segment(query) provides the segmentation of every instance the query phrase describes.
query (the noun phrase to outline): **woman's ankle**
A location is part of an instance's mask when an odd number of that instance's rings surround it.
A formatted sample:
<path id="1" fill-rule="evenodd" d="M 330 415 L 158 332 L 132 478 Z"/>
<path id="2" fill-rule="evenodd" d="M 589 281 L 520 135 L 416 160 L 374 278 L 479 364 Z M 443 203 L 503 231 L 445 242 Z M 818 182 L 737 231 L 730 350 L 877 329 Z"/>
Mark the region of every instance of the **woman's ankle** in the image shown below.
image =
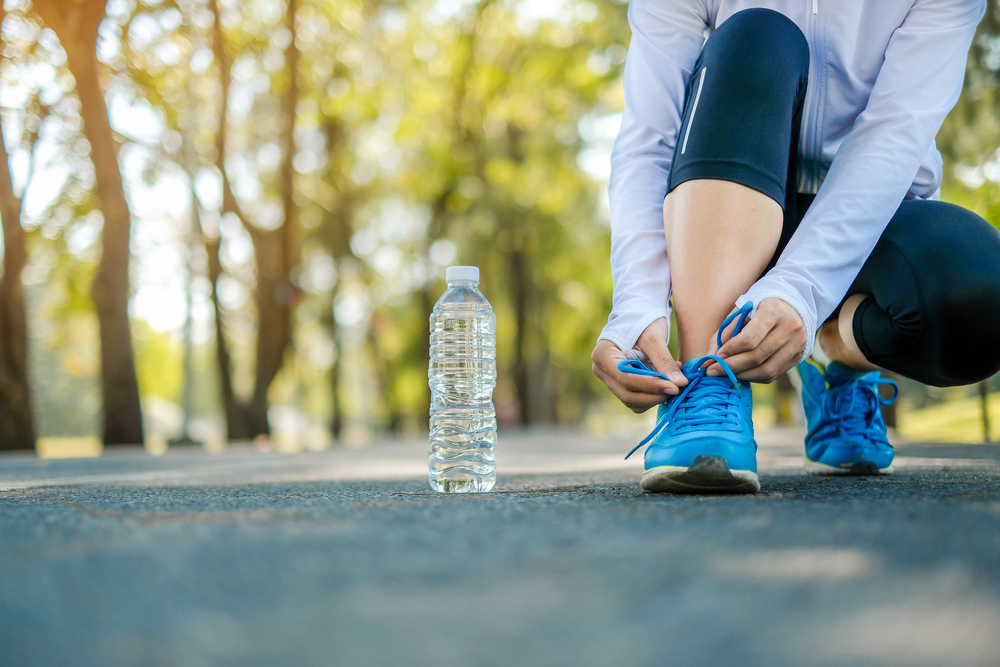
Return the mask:
<path id="1" fill-rule="evenodd" d="M 864 356 L 853 337 L 853 315 L 859 303 L 864 300 L 865 295 L 852 295 L 844 305 L 838 318 L 824 323 L 817 333 L 816 342 L 830 362 L 837 362 L 851 369 L 864 371 L 879 370 L 879 367 L 868 361 Z"/>

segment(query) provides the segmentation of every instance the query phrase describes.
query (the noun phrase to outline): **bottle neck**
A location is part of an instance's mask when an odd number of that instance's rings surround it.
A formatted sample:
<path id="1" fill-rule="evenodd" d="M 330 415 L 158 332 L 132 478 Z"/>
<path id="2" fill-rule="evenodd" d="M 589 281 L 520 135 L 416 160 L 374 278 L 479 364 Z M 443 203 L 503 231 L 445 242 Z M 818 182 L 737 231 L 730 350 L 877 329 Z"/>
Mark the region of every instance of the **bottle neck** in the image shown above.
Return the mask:
<path id="1" fill-rule="evenodd" d="M 463 280 L 454 280 L 446 283 L 449 288 L 454 287 L 461 287 L 472 288 L 478 286 L 479 282 L 475 281 Z"/>

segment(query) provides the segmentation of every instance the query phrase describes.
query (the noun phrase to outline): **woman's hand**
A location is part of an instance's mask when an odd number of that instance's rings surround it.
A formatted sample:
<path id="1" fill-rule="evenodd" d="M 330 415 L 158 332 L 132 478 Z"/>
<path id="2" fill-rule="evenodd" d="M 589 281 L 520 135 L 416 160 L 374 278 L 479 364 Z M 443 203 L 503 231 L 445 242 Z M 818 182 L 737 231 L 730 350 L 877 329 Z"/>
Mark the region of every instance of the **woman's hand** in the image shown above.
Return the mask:
<path id="1" fill-rule="evenodd" d="M 748 321 L 738 336 L 730 337 L 735 323 L 727 328 L 722 337 L 724 345 L 717 349 L 716 340 L 712 342 L 712 353 L 722 357 L 739 379 L 757 382 L 769 383 L 786 372 L 798 363 L 807 342 L 807 336 L 804 323 L 796 310 L 783 300 L 773 297 L 762 300 L 752 319 Z M 716 364 L 709 366 L 707 374 L 711 376 L 722 376 L 725 372 Z"/>
<path id="2" fill-rule="evenodd" d="M 647 356 L 655 369 L 672 380 L 668 381 L 659 378 L 623 373 L 617 369 L 618 362 L 629 358 L 617 345 L 606 339 L 599 340 L 592 354 L 594 374 L 603 381 L 617 398 L 634 412 L 640 413 L 665 401 L 667 396 L 679 394 L 680 388 L 689 382 L 681 371 L 681 365 L 671 357 L 667 344 L 669 337 L 669 322 L 661 317 L 649 325 L 638 339 L 635 347 Z"/>

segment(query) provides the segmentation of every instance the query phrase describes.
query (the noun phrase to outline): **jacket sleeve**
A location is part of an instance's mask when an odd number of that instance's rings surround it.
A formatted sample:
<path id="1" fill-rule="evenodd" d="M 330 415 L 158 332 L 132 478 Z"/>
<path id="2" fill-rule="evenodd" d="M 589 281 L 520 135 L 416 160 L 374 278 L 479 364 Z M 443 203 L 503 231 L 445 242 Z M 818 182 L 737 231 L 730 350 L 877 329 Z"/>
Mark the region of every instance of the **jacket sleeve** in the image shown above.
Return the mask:
<path id="1" fill-rule="evenodd" d="M 918 0 L 890 39 L 868 102 L 838 151 L 810 209 L 774 267 L 737 301 L 738 307 L 751 300 L 757 307 L 764 298 L 777 297 L 787 302 L 801 315 L 809 335 L 804 357 L 812 353 L 817 327 L 835 311 L 905 196 L 926 196 L 933 193 L 911 191 L 911 186 L 920 180 L 918 170 L 943 120 L 960 97 L 967 56 L 976 27 L 985 10 L 985 0 Z"/>
<path id="2" fill-rule="evenodd" d="M 612 234 L 611 265 L 614 283 L 613 309 L 600 337 L 611 341 L 629 354 L 640 335 L 650 323 L 661 317 L 669 317 L 670 276 L 664 236 L 662 210 L 676 139 L 679 133 L 686 86 L 703 44 L 709 21 L 709 11 L 703 2 L 688 0 L 632 0 L 628 13 L 632 36 L 623 77 L 625 105 L 620 128 L 611 156 L 612 168 L 609 189 Z"/>

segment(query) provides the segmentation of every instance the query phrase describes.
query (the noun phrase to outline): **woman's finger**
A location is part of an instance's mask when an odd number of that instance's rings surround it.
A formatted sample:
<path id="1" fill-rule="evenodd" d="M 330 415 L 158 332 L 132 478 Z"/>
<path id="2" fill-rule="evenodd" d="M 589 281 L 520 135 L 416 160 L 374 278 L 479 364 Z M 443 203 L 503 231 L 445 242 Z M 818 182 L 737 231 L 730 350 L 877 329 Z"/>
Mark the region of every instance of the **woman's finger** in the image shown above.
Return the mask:
<path id="1" fill-rule="evenodd" d="M 800 358 L 801 351 L 795 342 L 789 341 L 767 359 L 763 364 L 737 375 L 739 379 L 755 382 L 768 383 L 773 381 L 794 367 Z"/>
<path id="2" fill-rule="evenodd" d="M 644 393 L 652 395 L 677 394 L 679 390 L 675 383 L 654 377 L 631 374 L 622 372 L 615 369 L 610 375 L 612 380 L 630 392 Z"/>
<path id="3" fill-rule="evenodd" d="M 734 319 L 722 332 L 721 338 L 724 344 L 732 338 L 733 331 L 737 324 L 738 319 Z M 715 354 L 718 349 L 718 341 L 717 336 L 712 336 L 711 346 L 715 351 L 711 352 Z M 729 314 L 731 315 L 737 309 L 735 309 Z"/>
<path id="4" fill-rule="evenodd" d="M 766 316 L 750 320 L 739 334 L 725 342 L 718 352 L 718 356 L 727 359 L 734 356 L 752 351 L 759 346 L 774 329 L 777 322 Z"/>
<path id="5" fill-rule="evenodd" d="M 787 342 L 778 329 L 772 329 L 766 333 L 760 341 L 752 345 L 742 343 L 738 340 L 747 332 L 742 333 L 730 342 L 734 343 L 734 348 L 746 350 L 731 355 L 723 357 L 730 368 L 738 377 L 743 373 L 763 364 Z M 720 376 L 725 373 L 717 364 L 715 368 L 709 369 L 709 375 Z M 753 342 L 752 338 L 748 337 L 748 341 Z M 759 331 L 754 333 L 759 336 Z"/>
<path id="6" fill-rule="evenodd" d="M 647 391 L 643 389 L 636 391 L 631 390 L 618 381 L 603 369 L 599 368 L 595 364 L 594 373 L 602 379 L 615 396 L 624 404 L 635 412 L 642 412 L 665 401 L 665 392 L 655 391 Z M 678 391 L 675 386 L 674 392 Z"/>
<path id="7" fill-rule="evenodd" d="M 649 326 L 637 342 L 637 346 L 647 357 L 655 370 L 668 377 L 672 383 L 679 387 L 687 384 L 687 379 L 683 374 L 681 364 L 674 360 L 670 352 L 667 340 L 668 329 L 664 320 L 657 320 L 655 326 Z"/>
<path id="8" fill-rule="evenodd" d="M 648 400 L 661 403 L 666 395 L 675 395 L 680 392 L 675 384 L 655 377 L 636 375 L 626 373 L 619 371 L 615 368 L 611 371 L 595 363 L 593 372 L 624 402 L 623 396 L 627 394 L 631 396 L 638 395 L 646 396 Z"/>

